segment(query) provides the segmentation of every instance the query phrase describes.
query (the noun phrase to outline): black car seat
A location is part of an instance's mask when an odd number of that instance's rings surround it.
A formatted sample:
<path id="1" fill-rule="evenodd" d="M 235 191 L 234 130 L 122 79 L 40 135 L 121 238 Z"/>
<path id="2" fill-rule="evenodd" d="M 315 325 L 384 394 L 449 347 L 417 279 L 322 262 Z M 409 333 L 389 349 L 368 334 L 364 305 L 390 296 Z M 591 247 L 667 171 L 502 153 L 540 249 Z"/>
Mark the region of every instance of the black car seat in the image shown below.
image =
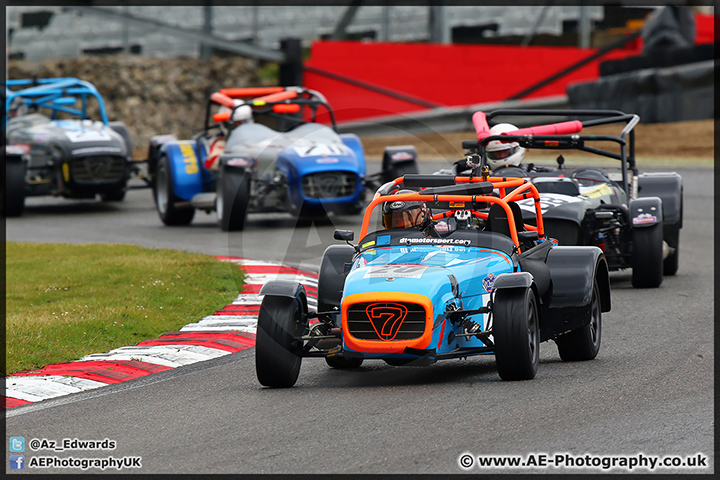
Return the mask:
<path id="1" fill-rule="evenodd" d="M 550 285 L 550 272 L 545 262 L 548 252 L 552 245 L 549 239 L 537 245 L 532 242 L 523 243 L 523 239 L 519 239 L 522 245 L 523 251 L 519 256 L 519 260 L 520 270 L 528 272 L 532 274 L 540 297 L 547 291 Z M 486 230 L 502 233 L 510 237 L 510 227 L 505 210 L 503 209 L 501 205 L 496 203 L 490 209 L 488 215 L 488 222 Z M 522 212 L 518 204 L 512 201 L 507 203 L 512 212 L 515 222 L 515 227 L 519 234 L 526 231 L 522 217 Z"/>
<path id="2" fill-rule="evenodd" d="M 524 225 L 522 211 L 517 203 L 510 201 L 508 205 L 513 213 L 515 228 L 518 234 L 518 238 L 522 251 L 535 247 L 535 242 L 538 238 L 537 232 L 533 231 L 527 231 Z M 501 205 L 496 203 L 492 205 L 489 211 L 487 223 L 484 230 L 501 233 L 509 237 L 511 236 L 509 223 L 505 212 Z"/>
<path id="3" fill-rule="evenodd" d="M 487 226 L 486 224 L 485 230 L 505 234 L 503 235 L 511 236 L 510 227 L 506 212 L 499 203 L 494 203 L 491 207 L 488 213 Z M 520 232 L 525 230 L 524 224 L 522 218 L 522 212 L 518 204 L 511 201 L 507 203 L 513 214 L 516 231 Z"/>

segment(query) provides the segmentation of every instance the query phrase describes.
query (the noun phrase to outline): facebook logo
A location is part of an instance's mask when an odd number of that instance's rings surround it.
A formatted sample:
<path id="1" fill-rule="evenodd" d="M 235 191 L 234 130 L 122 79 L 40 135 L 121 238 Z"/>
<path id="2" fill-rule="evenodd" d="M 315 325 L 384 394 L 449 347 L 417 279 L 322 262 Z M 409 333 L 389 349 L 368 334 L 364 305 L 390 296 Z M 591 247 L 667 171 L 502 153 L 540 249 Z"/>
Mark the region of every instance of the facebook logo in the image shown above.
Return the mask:
<path id="1" fill-rule="evenodd" d="M 24 469 L 25 459 L 24 455 L 10 455 L 10 460 L 9 458 L 10 465 L 10 469 L 13 470 L 22 470 Z"/>
<path id="2" fill-rule="evenodd" d="M 24 437 L 11 437 L 10 440 L 10 451 L 13 452 L 24 452 L 25 446 L 25 442 Z"/>

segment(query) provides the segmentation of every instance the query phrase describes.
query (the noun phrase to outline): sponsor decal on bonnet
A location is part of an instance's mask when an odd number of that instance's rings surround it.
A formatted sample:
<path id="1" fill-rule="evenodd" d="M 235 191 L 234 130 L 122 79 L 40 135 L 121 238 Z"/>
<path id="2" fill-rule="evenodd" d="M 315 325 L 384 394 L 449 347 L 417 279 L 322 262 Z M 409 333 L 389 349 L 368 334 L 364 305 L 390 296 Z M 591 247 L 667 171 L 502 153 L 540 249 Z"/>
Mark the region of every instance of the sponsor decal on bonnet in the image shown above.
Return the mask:
<path id="1" fill-rule="evenodd" d="M 363 278 L 385 278 L 389 277 L 420 278 L 428 267 L 423 265 L 393 264 L 387 265 L 373 265 L 369 267 Z"/>

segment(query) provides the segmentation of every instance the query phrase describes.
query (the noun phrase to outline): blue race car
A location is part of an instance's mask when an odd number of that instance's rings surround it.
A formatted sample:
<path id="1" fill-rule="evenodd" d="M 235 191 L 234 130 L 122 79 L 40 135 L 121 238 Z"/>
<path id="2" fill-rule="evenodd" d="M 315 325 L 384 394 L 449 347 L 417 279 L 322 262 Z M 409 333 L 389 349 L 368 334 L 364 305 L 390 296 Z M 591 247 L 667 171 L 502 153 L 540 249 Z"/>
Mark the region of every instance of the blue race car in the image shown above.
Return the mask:
<path id="1" fill-rule="evenodd" d="M 367 185 L 373 185 L 373 177 L 367 175 L 364 150 L 356 134 L 337 134 L 333 113 L 325 98 L 319 92 L 299 87 L 260 87 L 256 88 L 226 88 L 212 94 L 208 102 L 204 129 L 190 140 L 179 141 L 171 135 L 158 135 L 151 139 L 147 166 L 151 175 L 155 201 L 160 218 L 167 225 L 186 225 L 192 221 L 195 210 L 216 211 L 221 229 L 225 231 L 243 230 L 247 213 L 258 212 L 289 212 L 301 218 L 323 217 L 329 212 L 355 215 L 363 210 Z M 402 172 L 416 172 L 416 152 L 413 146 L 386 148 L 385 170 L 380 176 L 386 179 Z M 224 149 L 213 169 L 214 143 L 223 129 L 227 130 Z M 253 112 L 241 125 L 228 125 L 242 109 Z M 332 126 L 324 125 L 319 120 L 328 120 Z"/>
<path id="2" fill-rule="evenodd" d="M 98 194 L 103 201 L 120 201 L 124 198 L 130 176 L 137 168 L 132 159 L 132 146 L 128 130 L 123 122 L 109 122 L 102 96 L 91 83 L 74 78 L 46 78 L 42 79 L 11 79 L 6 81 L 4 126 L 6 134 L 5 181 L 2 207 L 5 217 L 22 215 L 26 196 L 50 195 L 71 198 L 93 198 Z M 92 120 L 88 109 L 92 105 L 98 109 L 99 119 Z"/>
<path id="3" fill-rule="evenodd" d="M 483 175 L 466 177 L 447 175 L 406 175 L 381 186 L 365 211 L 358 244 L 352 246 L 353 232 L 335 230 L 335 238 L 348 244 L 328 246 L 322 258 L 317 291 L 318 312 L 308 311 L 305 289 L 301 284 L 284 281 L 269 282 L 259 291 L 263 298 L 259 314 L 256 341 L 256 372 L 260 384 L 270 387 L 289 387 L 295 385 L 303 357 L 324 357 L 333 368 L 359 367 L 366 359 L 380 359 L 393 366 L 431 364 L 438 360 L 494 353 L 500 377 L 505 380 L 534 379 L 539 364 L 539 342 L 555 340 L 562 360 L 591 360 L 598 354 L 601 338 L 601 314 L 610 310 L 610 291 L 607 261 L 598 246 L 563 247 L 545 236 L 537 188 L 525 178 L 488 177 L 486 170 Z M 525 222 L 516 200 L 534 198 L 537 216 L 534 225 Z M 382 206 L 383 228 L 374 231 L 370 228 L 376 208 Z"/>

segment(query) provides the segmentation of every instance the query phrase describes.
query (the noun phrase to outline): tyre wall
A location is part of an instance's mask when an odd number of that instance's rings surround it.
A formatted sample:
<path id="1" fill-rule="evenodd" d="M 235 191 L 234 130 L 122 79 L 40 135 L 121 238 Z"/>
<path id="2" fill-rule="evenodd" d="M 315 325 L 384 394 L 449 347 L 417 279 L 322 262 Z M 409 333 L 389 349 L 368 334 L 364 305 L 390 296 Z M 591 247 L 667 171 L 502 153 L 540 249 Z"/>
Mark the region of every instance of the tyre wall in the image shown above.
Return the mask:
<path id="1" fill-rule="evenodd" d="M 714 60 L 700 62 L 663 68 L 650 68 L 604 76 L 596 81 L 570 85 L 566 91 L 572 108 L 611 109 L 637 113 L 643 123 L 659 123 L 709 119 L 714 117 Z"/>

